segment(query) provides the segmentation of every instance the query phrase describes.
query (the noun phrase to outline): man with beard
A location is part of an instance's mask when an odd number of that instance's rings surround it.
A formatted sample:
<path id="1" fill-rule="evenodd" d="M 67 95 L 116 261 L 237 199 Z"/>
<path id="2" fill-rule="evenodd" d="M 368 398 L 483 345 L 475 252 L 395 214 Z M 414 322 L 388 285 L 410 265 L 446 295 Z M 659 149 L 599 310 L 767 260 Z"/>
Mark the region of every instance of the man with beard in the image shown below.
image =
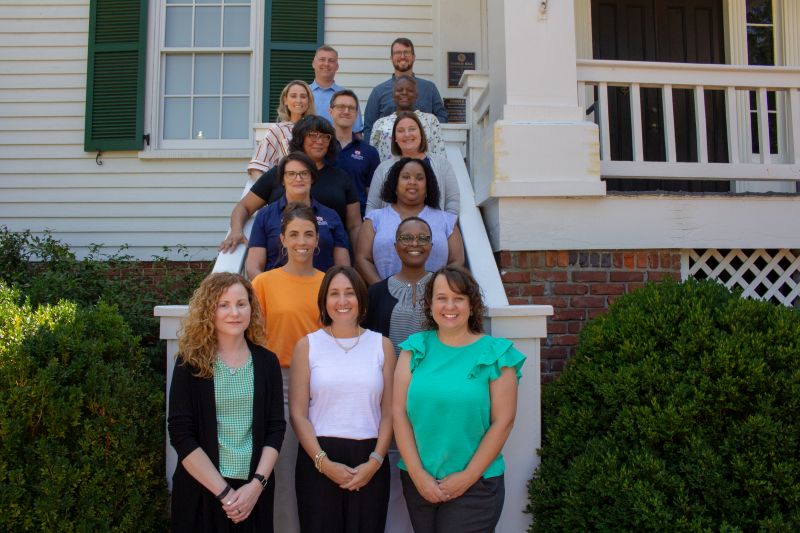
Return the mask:
<path id="1" fill-rule="evenodd" d="M 413 76 L 416 82 L 417 99 L 413 109 L 434 114 L 441 123 L 447 123 L 447 114 L 441 97 L 437 88 L 434 83 L 414 76 L 413 69 L 415 58 L 414 45 L 409 39 L 403 37 L 395 39 L 391 46 L 391 59 L 394 69 L 393 76 L 375 87 L 370 94 L 365 111 L 364 124 L 364 139 L 370 139 L 373 125 L 378 119 L 389 115 L 397 108 L 392 96 L 394 77 L 399 76 Z"/>

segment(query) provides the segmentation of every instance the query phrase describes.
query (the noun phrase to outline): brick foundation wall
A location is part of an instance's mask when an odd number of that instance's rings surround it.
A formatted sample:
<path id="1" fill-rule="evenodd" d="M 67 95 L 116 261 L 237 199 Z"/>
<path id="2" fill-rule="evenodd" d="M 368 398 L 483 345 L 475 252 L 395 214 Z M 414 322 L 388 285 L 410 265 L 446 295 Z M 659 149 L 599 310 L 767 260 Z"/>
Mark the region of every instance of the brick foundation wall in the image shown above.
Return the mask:
<path id="1" fill-rule="evenodd" d="M 197 273 L 204 276 L 211 273 L 213 266 L 213 261 L 136 261 L 126 264 L 123 263 L 119 269 L 115 269 L 108 272 L 108 276 L 125 276 L 134 277 L 146 280 L 148 285 L 152 287 L 156 287 L 160 281 L 164 279 L 167 275 L 174 276 L 193 273 Z M 164 302 L 165 305 L 176 304 L 182 304 L 187 302 Z"/>
<path id="2" fill-rule="evenodd" d="M 541 304 L 554 306 L 554 315 L 548 318 L 548 335 L 541 347 L 541 364 L 542 382 L 547 383 L 559 375 L 567 361 L 575 352 L 579 333 L 586 321 L 605 312 L 614 299 L 643 286 L 645 282 L 680 278 L 681 253 L 676 250 L 639 250 L 573 251 L 560 250 L 556 251 L 500 251 L 497 256 L 506 293 L 511 304 Z"/>

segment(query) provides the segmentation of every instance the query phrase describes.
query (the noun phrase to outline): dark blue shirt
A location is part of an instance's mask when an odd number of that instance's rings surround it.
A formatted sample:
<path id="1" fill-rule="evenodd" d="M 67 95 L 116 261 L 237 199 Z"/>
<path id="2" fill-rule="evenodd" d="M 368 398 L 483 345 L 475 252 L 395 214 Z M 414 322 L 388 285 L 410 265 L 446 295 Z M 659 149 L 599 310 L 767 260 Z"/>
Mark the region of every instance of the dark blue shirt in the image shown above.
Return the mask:
<path id="1" fill-rule="evenodd" d="M 367 192 L 376 168 L 380 163 L 380 158 L 376 149 L 365 141 L 360 139 L 353 135 L 352 142 L 343 148 L 340 146 L 334 166 L 344 171 L 349 175 L 356 190 L 361 207 L 361 213 L 363 218 L 367 197 Z"/>
<path id="2" fill-rule="evenodd" d="M 285 195 L 278 200 L 273 202 L 259 211 L 254 222 L 249 241 L 249 248 L 257 247 L 266 248 L 267 256 L 264 271 L 270 270 L 282 266 L 286 263 L 286 256 L 280 241 L 280 231 L 281 217 L 287 202 Z M 333 251 L 335 247 L 349 249 L 348 237 L 340 218 L 335 211 L 321 204 L 312 198 L 311 205 L 315 213 L 319 227 L 319 252 L 314 254 L 313 262 L 314 268 L 323 272 L 327 271 L 333 264 Z"/>
<path id="3" fill-rule="evenodd" d="M 393 83 L 395 78 L 394 74 L 391 78 L 375 86 L 370 95 L 365 109 L 363 138 L 369 140 L 372 132 L 372 127 L 378 119 L 389 115 L 397 109 L 392 96 Z M 448 123 L 448 116 L 438 89 L 433 82 L 413 76 L 417 84 L 417 100 L 413 109 L 434 114 L 441 123 Z"/>

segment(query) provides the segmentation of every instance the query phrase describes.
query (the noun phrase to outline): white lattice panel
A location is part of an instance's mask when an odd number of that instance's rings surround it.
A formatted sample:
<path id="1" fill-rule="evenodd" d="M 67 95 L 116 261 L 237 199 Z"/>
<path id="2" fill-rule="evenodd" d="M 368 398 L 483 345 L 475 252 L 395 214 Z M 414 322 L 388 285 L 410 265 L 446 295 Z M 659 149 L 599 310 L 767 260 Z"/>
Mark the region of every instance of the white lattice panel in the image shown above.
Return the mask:
<path id="1" fill-rule="evenodd" d="M 755 249 L 717 249 L 695 250 L 683 251 L 682 278 L 713 279 L 722 283 L 730 289 L 740 288 L 744 297 L 755 298 L 773 301 L 791 307 L 800 307 L 800 250 L 781 249 L 777 250 Z"/>

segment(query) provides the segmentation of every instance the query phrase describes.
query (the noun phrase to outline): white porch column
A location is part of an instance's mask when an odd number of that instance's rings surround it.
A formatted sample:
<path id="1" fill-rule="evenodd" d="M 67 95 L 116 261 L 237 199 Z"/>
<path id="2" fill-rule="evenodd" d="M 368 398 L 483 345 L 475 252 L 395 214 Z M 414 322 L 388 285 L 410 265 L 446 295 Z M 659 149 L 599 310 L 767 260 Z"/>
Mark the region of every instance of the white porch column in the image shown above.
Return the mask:
<path id="1" fill-rule="evenodd" d="M 497 0 L 503 4 L 504 27 L 503 44 L 505 51 L 505 103 L 501 120 L 495 123 L 494 140 L 494 180 L 491 193 L 497 197 L 522 196 L 596 196 L 605 194 L 605 184 L 599 180 L 599 137 L 596 125 L 585 120 L 584 110 L 579 107 L 577 95 L 575 21 L 574 0 L 548 1 L 546 10 L 542 10 L 540 1 L 524 0 Z"/>
<path id="2" fill-rule="evenodd" d="M 154 308 L 154 316 L 160 317 L 160 333 L 159 338 L 166 341 L 166 360 L 167 364 L 166 383 L 166 413 L 169 414 L 169 394 L 175 362 L 175 358 L 178 348 L 178 332 L 180 328 L 182 318 L 187 315 L 188 305 L 161 305 Z M 177 463 L 177 453 L 170 443 L 168 433 L 164 432 L 167 436 L 165 444 L 166 450 L 166 479 L 170 492 L 172 487 L 172 479 Z"/>

